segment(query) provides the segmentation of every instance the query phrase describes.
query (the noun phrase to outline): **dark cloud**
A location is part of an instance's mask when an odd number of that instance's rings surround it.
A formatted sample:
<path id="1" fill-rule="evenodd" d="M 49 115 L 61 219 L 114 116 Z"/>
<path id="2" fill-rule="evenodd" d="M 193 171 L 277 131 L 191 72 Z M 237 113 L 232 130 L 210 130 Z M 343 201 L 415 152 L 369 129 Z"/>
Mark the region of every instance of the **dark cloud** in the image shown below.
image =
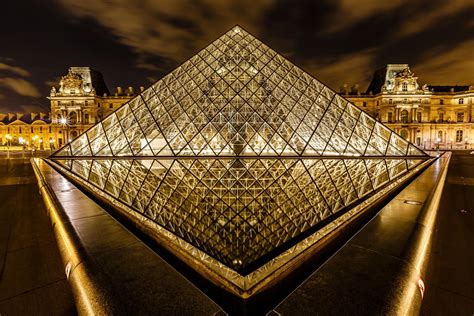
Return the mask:
<path id="1" fill-rule="evenodd" d="M 48 106 L 47 96 L 50 88 L 44 82 L 51 84 L 71 66 L 89 66 L 102 71 L 109 86 L 139 86 L 161 77 L 233 26 L 238 23 L 276 50 L 335 89 L 345 83 L 366 87 L 374 70 L 388 63 L 410 63 L 422 82 L 441 84 L 472 84 L 474 69 L 472 58 L 474 35 L 474 8 L 472 2 L 461 0 L 421 0 L 417 1 L 403 0 L 380 1 L 370 0 L 242 0 L 228 1 L 194 0 L 149 0 L 140 2 L 116 0 L 101 1 L 95 0 L 32 0 L 28 1 L 8 1 L 2 4 L 3 16 L 0 20 L 0 36 L 5 44 L 0 47 L 0 77 L 18 80 L 27 78 L 42 97 L 33 97 L 31 92 L 18 94 L 10 81 L 8 91 L 4 82 L 1 93 L 4 97 L 0 112 L 27 104 Z"/>

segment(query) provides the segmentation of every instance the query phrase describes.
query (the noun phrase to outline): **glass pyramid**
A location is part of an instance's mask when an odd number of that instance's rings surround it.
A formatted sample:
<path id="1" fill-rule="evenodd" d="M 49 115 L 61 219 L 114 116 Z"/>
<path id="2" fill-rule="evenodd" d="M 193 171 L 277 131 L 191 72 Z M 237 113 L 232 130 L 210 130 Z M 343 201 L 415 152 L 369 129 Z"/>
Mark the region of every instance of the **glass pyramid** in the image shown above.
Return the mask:
<path id="1" fill-rule="evenodd" d="M 314 78 L 291 63 L 241 28 L 236 26 L 176 69 L 54 154 L 49 158 L 61 166 L 63 171 L 74 176 L 138 218 L 154 224 L 158 232 L 173 242 L 168 248 L 179 253 L 200 254 L 200 264 L 208 270 L 227 269 L 234 275 L 246 276 L 322 227 L 328 224 L 328 219 L 343 213 L 371 194 L 430 157 L 350 103 Z"/>

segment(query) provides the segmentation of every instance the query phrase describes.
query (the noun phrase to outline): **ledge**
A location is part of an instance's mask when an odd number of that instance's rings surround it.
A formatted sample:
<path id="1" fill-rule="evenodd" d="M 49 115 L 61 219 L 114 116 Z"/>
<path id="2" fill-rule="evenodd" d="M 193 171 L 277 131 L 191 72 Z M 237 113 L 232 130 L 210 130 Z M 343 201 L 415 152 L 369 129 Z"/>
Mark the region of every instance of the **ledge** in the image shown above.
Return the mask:
<path id="1" fill-rule="evenodd" d="M 219 306 L 198 289 L 99 206 L 41 159 L 35 158 L 32 163 L 41 193 L 50 217 L 68 280 L 71 286 L 79 314 L 128 315 L 132 314 L 143 315 L 207 315 L 224 314 Z"/>
<path id="2" fill-rule="evenodd" d="M 324 315 L 328 314 L 335 315 L 349 314 L 360 315 L 411 315 L 418 314 L 425 289 L 423 279 L 425 275 L 427 259 L 438 208 L 451 154 L 445 153 L 393 199 L 365 226 L 337 252 L 273 310 L 267 315 Z"/>

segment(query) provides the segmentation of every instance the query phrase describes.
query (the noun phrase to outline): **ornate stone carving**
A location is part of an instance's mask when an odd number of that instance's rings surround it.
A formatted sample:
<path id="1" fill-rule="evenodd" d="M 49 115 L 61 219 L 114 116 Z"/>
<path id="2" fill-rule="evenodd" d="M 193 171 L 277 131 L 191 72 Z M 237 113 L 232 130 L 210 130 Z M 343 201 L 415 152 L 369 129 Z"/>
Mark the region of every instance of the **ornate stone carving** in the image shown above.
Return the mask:
<path id="1" fill-rule="evenodd" d="M 83 80 L 81 76 L 71 71 L 69 71 L 67 75 L 62 77 L 60 81 L 60 85 L 59 92 L 69 94 L 80 94 L 84 93 L 83 82 Z"/>

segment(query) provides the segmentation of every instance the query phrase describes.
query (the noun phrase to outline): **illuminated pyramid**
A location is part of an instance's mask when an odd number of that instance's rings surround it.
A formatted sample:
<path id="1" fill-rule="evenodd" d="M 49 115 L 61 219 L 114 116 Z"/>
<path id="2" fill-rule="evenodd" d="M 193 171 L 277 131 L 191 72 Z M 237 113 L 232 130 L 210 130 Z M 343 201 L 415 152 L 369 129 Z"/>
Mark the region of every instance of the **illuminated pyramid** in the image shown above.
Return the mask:
<path id="1" fill-rule="evenodd" d="M 428 158 L 426 154 L 316 80 L 239 27 L 235 27 L 183 64 L 50 157 L 66 173 L 155 230 L 158 237 L 166 246 L 197 269 L 216 274 L 244 291 L 253 286 L 251 274 L 258 270 L 260 280 L 286 262 L 276 262 L 275 258 L 326 225 L 329 217 L 334 218 Z M 275 265 L 273 270 L 267 268 L 270 261 Z"/>

